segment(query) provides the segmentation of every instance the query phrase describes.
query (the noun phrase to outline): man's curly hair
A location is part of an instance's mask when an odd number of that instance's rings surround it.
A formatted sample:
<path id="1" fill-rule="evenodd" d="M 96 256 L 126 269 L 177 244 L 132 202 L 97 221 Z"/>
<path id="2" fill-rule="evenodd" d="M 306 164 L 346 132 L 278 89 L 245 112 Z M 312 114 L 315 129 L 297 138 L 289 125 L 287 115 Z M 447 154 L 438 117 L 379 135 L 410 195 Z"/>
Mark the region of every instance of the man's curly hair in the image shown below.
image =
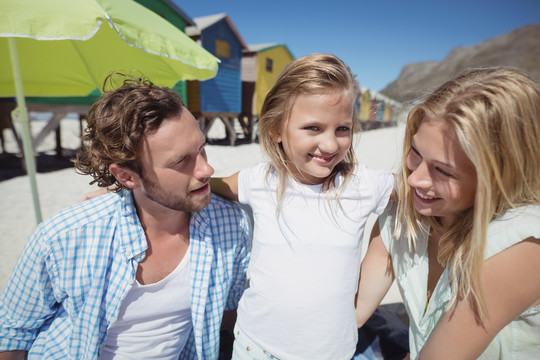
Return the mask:
<path id="1" fill-rule="evenodd" d="M 132 170 L 141 175 L 142 171 L 139 160 L 140 144 L 144 137 L 150 132 L 157 130 L 165 119 L 181 114 L 183 103 L 178 94 L 169 88 L 154 85 L 151 81 L 141 78 L 136 78 L 118 73 L 112 73 L 106 79 L 103 86 L 103 94 L 90 109 L 87 116 L 87 127 L 82 138 L 82 144 L 74 161 L 77 171 L 82 174 L 90 174 L 93 178 L 90 184 L 96 183 L 101 187 L 115 185 L 118 191 L 124 188 L 109 171 L 109 165 L 115 164 Z M 108 87 L 112 87 L 120 81 L 121 85 L 109 91 L 104 90 Z"/>

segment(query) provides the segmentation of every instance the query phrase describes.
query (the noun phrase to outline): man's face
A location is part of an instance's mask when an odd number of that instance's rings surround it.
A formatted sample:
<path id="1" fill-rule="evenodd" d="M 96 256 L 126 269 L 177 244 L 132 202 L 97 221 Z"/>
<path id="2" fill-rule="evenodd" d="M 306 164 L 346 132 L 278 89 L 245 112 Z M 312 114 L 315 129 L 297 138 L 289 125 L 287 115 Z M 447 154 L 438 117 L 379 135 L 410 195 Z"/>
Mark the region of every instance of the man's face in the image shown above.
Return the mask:
<path id="1" fill-rule="evenodd" d="M 196 121 L 190 112 L 184 108 L 181 114 L 164 120 L 160 128 L 146 136 L 142 144 L 140 159 L 142 169 L 141 182 L 142 180 L 141 194 L 154 205 L 178 211 L 195 212 L 200 210 L 207 206 L 210 201 L 211 196 L 209 180 L 215 170 L 208 164 L 205 149 L 205 139 Z"/>

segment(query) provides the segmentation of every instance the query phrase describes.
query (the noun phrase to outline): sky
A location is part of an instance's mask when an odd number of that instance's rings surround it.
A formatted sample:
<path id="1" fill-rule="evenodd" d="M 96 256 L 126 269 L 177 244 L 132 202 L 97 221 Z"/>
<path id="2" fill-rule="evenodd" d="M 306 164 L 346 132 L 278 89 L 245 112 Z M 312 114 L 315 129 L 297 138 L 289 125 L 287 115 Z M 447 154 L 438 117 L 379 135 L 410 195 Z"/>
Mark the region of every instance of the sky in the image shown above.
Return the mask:
<path id="1" fill-rule="evenodd" d="M 356 75 L 360 85 L 374 91 L 380 91 L 399 76 L 402 67 L 410 63 L 429 61 L 443 61 L 453 48 L 472 46 L 482 41 L 496 37 L 526 25 L 540 23 L 540 0 L 341 0 L 276 0 L 270 1 L 246 0 L 173 0 L 189 17 L 193 18 L 226 12 L 247 45 L 281 43 L 286 45 L 295 58 L 317 52 L 332 53 L 341 58 Z"/>

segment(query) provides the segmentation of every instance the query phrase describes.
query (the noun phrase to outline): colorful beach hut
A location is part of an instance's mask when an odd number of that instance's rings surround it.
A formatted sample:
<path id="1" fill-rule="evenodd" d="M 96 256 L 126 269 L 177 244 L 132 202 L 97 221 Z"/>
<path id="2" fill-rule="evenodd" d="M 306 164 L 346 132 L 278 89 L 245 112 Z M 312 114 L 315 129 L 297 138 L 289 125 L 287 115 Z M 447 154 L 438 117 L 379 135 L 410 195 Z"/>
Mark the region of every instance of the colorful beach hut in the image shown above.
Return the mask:
<path id="1" fill-rule="evenodd" d="M 283 69 L 294 60 L 294 57 L 285 44 L 270 43 L 272 44 L 263 44 L 249 45 L 247 49 L 243 51 L 242 58 L 242 114 L 249 116 L 258 116 L 266 95 Z"/>
<path id="2" fill-rule="evenodd" d="M 359 100 L 359 108 L 358 117 L 360 121 L 369 121 L 370 119 L 371 107 L 371 93 L 368 88 L 361 87 L 361 94 Z"/>
<path id="3" fill-rule="evenodd" d="M 236 137 L 233 125 L 234 119 L 238 119 L 241 112 L 242 90 L 241 70 L 242 52 L 247 46 L 230 18 L 225 13 L 193 18 L 195 26 L 188 26 L 185 31 L 187 35 L 197 42 L 208 51 L 220 59 L 219 69 L 216 77 L 203 82 L 187 81 L 187 101 L 188 109 L 199 119 L 199 123 L 205 135 L 213 123 L 215 119 L 220 118 L 226 126 L 228 136 L 233 145 Z"/>

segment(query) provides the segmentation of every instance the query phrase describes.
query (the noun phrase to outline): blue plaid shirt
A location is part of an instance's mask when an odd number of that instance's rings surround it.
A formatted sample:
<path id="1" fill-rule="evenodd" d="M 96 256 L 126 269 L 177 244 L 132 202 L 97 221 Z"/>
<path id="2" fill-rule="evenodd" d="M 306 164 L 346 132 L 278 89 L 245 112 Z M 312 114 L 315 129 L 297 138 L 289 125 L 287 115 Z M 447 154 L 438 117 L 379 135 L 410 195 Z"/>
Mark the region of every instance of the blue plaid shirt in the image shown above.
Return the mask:
<path id="1" fill-rule="evenodd" d="M 0 351 L 18 349 L 29 350 L 28 359 L 96 359 L 105 340 L 108 329 L 114 325 L 122 302 L 134 282 L 138 262 L 143 259 L 147 245 L 144 233 L 136 213 L 131 192 L 124 191 L 119 194 L 110 194 L 77 204 L 62 211 L 40 225 L 30 238 L 5 288 L 0 295 Z M 214 195 L 211 202 L 204 210 L 191 214 L 190 240 L 192 285 L 191 304 L 193 327 L 187 344 L 179 359 L 217 359 L 219 351 L 219 334 L 223 311 L 235 309 L 245 287 L 250 241 L 250 229 L 248 217 L 239 207 Z"/>

